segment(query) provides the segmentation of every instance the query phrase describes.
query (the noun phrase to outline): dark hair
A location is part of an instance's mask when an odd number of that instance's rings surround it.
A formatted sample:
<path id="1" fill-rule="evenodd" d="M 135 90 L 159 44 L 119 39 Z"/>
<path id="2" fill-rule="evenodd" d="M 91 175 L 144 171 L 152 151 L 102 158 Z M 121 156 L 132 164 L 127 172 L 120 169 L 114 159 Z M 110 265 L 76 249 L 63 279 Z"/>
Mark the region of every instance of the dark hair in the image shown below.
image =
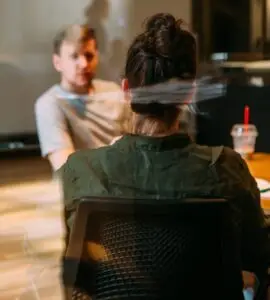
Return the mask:
<path id="1" fill-rule="evenodd" d="M 190 80 L 194 80 L 196 76 L 197 62 L 197 53 L 196 40 L 193 34 L 184 28 L 184 22 L 181 20 L 177 20 L 170 14 L 160 13 L 153 16 L 146 21 L 144 31 L 135 38 L 128 50 L 125 71 L 125 76 L 128 80 L 130 88 L 135 88 L 153 85 L 167 81 L 171 79 Z M 177 108 L 175 103 L 162 104 L 154 101 L 146 104 L 136 102 L 131 100 L 131 106 L 132 110 L 138 113 L 161 117 L 165 113 L 170 116 L 176 115 Z"/>
<path id="2" fill-rule="evenodd" d="M 95 30 L 87 25 L 71 25 L 62 30 L 57 33 L 53 41 L 53 53 L 55 54 L 59 54 L 60 52 L 61 47 L 64 41 L 71 40 L 77 42 L 83 43 L 90 40 L 95 40 L 97 46 L 97 41 L 96 37 Z"/>

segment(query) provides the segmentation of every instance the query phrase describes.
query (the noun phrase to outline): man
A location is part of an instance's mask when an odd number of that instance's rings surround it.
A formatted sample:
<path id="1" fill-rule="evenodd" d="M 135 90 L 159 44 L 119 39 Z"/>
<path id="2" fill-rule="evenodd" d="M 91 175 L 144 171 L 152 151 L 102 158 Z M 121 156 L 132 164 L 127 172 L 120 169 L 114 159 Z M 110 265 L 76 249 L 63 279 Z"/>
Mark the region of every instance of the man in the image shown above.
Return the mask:
<path id="1" fill-rule="evenodd" d="M 98 63 L 98 52 L 96 39 L 94 30 L 86 26 L 80 25 L 72 25 L 57 34 L 54 41 L 53 64 L 55 68 L 60 74 L 61 78 L 60 83 L 53 86 L 42 95 L 36 102 L 35 109 L 37 128 L 42 152 L 42 156 L 48 158 L 54 171 L 57 171 L 66 161 L 69 155 L 78 149 L 89 148 L 95 148 L 109 144 L 114 138 L 120 134 L 126 113 L 124 101 L 121 101 L 122 95 L 119 87 L 115 83 L 96 79 L 94 79 Z"/>

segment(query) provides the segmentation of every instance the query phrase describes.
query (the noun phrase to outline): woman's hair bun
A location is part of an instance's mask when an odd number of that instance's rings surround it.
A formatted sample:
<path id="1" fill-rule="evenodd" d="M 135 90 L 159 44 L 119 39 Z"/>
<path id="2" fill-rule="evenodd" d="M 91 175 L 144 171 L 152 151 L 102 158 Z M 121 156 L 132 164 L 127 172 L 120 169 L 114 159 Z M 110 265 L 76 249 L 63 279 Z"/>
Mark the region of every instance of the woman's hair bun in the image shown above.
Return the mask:
<path id="1" fill-rule="evenodd" d="M 179 33 L 181 36 L 181 28 L 182 20 L 177 20 L 173 15 L 164 13 L 159 13 L 146 20 L 145 27 L 145 31 L 144 33 L 148 50 L 154 54 L 157 54 L 165 57 L 170 56 L 171 51 L 175 48 L 177 41 L 179 41 Z"/>
<path id="2" fill-rule="evenodd" d="M 153 16 L 146 20 L 145 28 L 147 32 L 151 32 L 156 33 L 162 30 L 165 30 L 173 34 L 176 30 L 178 26 L 178 22 L 173 15 L 170 14 L 160 13 Z"/>
<path id="3" fill-rule="evenodd" d="M 136 36 L 128 51 L 125 71 L 125 75 L 129 82 L 130 88 L 153 85 L 167 81 L 171 79 L 194 80 L 196 76 L 197 62 L 197 55 L 196 38 L 189 30 L 184 21 L 176 19 L 172 14 L 160 13 L 154 15 L 146 20 L 144 24 L 143 32 Z"/>

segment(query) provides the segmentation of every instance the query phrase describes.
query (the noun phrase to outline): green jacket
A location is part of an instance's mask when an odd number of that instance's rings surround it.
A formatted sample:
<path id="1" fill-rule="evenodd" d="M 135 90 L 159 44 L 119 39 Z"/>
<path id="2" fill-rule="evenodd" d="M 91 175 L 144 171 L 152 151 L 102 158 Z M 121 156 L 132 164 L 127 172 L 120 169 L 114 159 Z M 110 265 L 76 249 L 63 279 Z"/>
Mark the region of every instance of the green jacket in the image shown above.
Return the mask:
<path id="1" fill-rule="evenodd" d="M 263 230 L 265 225 L 263 212 L 260 206 L 260 195 L 255 180 L 251 175 L 244 160 L 235 152 L 229 148 L 200 146 L 192 142 L 186 134 L 179 134 L 160 138 L 131 135 L 127 135 L 117 141 L 114 145 L 92 150 L 82 150 L 71 155 L 61 171 L 63 184 L 65 207 L 69 215 L 68 223 L 70 227 L 78 204 L 78 198 L 84 196 L 110 196 L 130 198 L 152 198 L 154 202 L 162 198 L 173 198 L 180 199 L 194 197 L 215 197 L 228 199 L 235 213 L 242 249 L 243 269 L 253 271 L 257 268 L 265 268 L 266 251 L 268 244 L 267 237 Z"/>

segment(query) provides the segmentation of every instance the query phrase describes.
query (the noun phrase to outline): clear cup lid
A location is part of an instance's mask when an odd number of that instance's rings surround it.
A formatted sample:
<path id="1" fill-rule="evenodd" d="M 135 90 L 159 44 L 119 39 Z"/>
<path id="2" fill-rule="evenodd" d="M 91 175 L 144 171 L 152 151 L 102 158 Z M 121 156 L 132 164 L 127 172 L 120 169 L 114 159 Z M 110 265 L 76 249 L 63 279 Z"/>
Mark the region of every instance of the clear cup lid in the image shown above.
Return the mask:
<path id="1" fill-rule="evenodd" d="M 245 135 L 254 136 L 258 136 L 258 132 L 256 126 L 252 124 L 235 124 L 232 129 L 231 131 L 231 135 L 234 136 L 241 136 Z"/>

